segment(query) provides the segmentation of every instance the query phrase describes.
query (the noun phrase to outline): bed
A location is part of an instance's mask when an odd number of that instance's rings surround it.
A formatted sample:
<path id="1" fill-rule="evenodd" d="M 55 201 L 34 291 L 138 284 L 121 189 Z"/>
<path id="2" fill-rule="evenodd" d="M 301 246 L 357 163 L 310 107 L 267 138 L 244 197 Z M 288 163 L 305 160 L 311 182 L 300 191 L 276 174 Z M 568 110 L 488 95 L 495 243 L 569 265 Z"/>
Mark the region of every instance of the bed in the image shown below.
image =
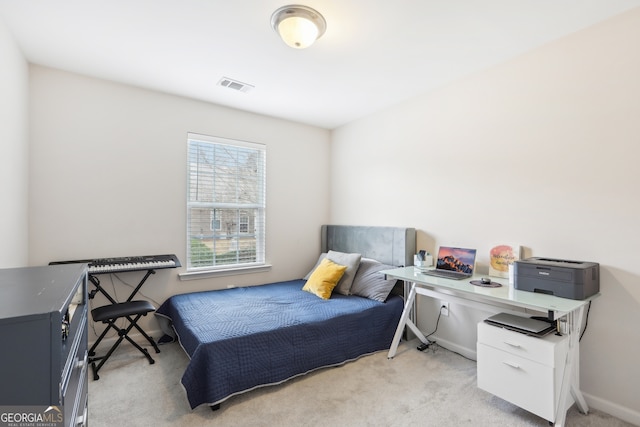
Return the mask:
<path id="1" fill-rule="evenodd" d="M 246 287 L 175 295 L 166 300 L 157 310 L 156 315 L 167 320 L 173 332 L 190 359 L 181 381 L 192 409 L 204 404 L 216 408 L 229 397 L 264 386 L 277 384 L 321 368 L 340 365 L 366 355 L 389 348 L 403 309 L 403 298 L 390 290 L 395 285 L 376 272 L 389 266 L 412 265 L 415 248 L 415 229 L 409 228 L 324 225 L 321 230 L 321 252 L 316 265 L 303 279 Z M 312 283 L 317 283 L 325 268 L 344 272 L 327 297 L 325 288 L 308 289 Z M 351 282 L 347 290 L 344 280 Z"/>

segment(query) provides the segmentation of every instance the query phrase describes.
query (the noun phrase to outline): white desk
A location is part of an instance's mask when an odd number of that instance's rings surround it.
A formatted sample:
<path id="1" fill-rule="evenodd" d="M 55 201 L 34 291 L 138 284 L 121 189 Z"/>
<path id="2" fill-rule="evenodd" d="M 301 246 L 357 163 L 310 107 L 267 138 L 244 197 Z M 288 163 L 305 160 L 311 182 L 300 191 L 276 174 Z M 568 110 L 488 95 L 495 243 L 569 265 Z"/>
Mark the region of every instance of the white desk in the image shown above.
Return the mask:
<path id="1" fill-rule="evenodd" d="M 487 309 L 487 306 L 499 309 L 499 311 L 523 314 L 524 309 L 545 313 L 553 320 L 558 319 L 567 321 L 563 332 L 569 336 L 569 345 L 565 360 L 564 374 L 558 398 L 558 409 L 555 426 L 564 426 L 567 411 L 572 403 L 569 394 L 573 397 L 580 411 L 587 414 L 588 407 L 579 387 L 579 342 L 580 332 L 589 301 L 600 294 L 597 294 L 586 300 L 574 300 L 525 291 L 516 290 L 509 286 L 506 279 L 491 278 L 504 286 L 494 288 L 471 285 L 469 280 L 479 280 L 481 276 L 475 276 L 471 279 L 455 280 L 440 278 L 423 274 L 413 266 L 383 271 L 386 276 L 409 283 L 410 289 L 403 312 L 388 354 L 389 359 L 395 356 L 405 325 L 425 344 L 430 343 L 417 327 L 411 317 L 417 293 L 471 307 Z"/>

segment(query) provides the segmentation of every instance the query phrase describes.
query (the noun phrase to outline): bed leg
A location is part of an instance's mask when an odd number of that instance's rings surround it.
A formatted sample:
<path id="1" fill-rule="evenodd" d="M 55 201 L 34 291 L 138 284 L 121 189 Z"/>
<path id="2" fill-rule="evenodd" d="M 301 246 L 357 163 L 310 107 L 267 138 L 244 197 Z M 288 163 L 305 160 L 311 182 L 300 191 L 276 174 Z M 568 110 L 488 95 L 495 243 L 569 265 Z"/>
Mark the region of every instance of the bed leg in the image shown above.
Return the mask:
<path id="1" fill-rule="evenodd" d="M 212 411 L 216 411 L 220 409 L 221 405 L 219 402 L 218 404 L 212 405 L 210 407 Z"/>

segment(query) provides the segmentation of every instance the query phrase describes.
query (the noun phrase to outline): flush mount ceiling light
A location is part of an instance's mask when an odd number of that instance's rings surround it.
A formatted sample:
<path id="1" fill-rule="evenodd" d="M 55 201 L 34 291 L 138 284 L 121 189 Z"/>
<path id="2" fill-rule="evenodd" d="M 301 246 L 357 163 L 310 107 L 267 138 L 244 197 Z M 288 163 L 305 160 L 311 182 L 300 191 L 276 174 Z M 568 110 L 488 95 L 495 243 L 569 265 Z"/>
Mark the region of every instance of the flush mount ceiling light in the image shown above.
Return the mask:
<path id="1" fill-rule="evenodd" d="M 326 22 L 322 15 L 314 9 L 300 5 L 288 5 L 280 8 L 275 11 L 271 18 L 271 24 L 273 28 L 280 36 L 286 44 L 293 48 L 302 49 L 308 47 L 314 43 L 317 39 L 323 35 L 326 29 Z"/>

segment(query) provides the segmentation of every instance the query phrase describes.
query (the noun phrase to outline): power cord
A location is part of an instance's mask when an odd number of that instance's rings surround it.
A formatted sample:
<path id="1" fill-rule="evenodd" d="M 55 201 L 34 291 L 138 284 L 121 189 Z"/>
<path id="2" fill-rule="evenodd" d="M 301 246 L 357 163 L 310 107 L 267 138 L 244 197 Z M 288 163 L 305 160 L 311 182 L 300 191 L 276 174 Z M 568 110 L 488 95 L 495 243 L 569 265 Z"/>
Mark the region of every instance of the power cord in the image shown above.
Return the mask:
<path id="1" fill-rule="evenodd" d="M 436 325 L 434 330 L 424 337 L 427 339 L 428 343 L 421 343 L 421 344 L 417 346 L 417 350 L 422 351 L 426 350 L 430 346 L 434 345 L 437 343 L 434 341 L 430 341 L 428 338 L 432 335 L 437 331 L 440 319 L 442 315 L 442 310 L 446 308 L 446 306 L 442 305 L 439 310 L 439 314 L 436 321 Z"/>
<path id="2" fill-rule="evenodd" d="M 118 274 L 114 273 L 113 272 L 113 277 L 119 281 L 122 284 L 132 289 L 133 289 L 137 286 L 135 286 L 121 278 Z M 157 306 L 158 306 L 162 305 L 157 301 L 145 294 L 142 290 L 138 290 L 137 294 L 135 295 L 139 295 L 143 297 L 151 302 Z M 112 286 L 114 286 L 114 293 L 115 291 L 115 285 L 113 285 L 113 278 L 112 280 Z"/>
<path id="3" fill-rule="evenodd" d="M 437 318 L 435 329 L 429 334 L 424 337 L 427 338 L 427 339 L 437 331 L 440 319 L 442 315 L 442 310 L 448 308 L 444 305 L 442 305 L 439 310 L 439 314 Z"/>
<path id="4" fill-rule="evenodd" d="M 579 338 L 579 341 L 581 341 L 583 336 L 586 331 L 588 324 L 589 313 L 590 311 L 592 301 L 590 300 L 588 305 L 587 312 L 585 318 L 585 322 L 584 327 L 581 334 Z"/>

